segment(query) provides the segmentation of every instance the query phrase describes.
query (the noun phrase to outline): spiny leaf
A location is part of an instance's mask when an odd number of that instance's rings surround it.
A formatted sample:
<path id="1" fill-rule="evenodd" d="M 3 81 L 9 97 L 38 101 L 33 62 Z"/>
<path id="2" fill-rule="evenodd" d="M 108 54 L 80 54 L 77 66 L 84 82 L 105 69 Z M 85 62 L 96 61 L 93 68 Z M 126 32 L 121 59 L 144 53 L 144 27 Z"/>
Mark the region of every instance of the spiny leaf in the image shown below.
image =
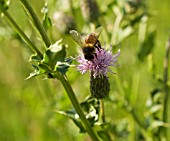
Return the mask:
<path id="1" fill-rule="evenodd" d="M 69 69 L 71 62 L 72 64 L 72 59 L 70 58 L 66 58 L 64 62 L 57 62 L 56 67 L 55 65 L 54 71 L 58 71 L 62 74 L 64 74 L 68 71 L 68 67 Z"/>
<path id="2" fill-rule="evenodd" d="M 48 64 L 53 70 L 55 66 L 58 61 L 63 62 L 65 58 L 66 54 L 65 46 L 62 44 L 62 40 L 60 40 L 58 41 L 52 45 L 48 48 L 44 55 L 44 58 L 42 62 Z"/>
<path id="3" fill-rule="evenodd" d="M 40 64 L 36 65 L 32 64 L 33 68 L 34 66 L 35 71 L 31 73 L 30 73 L 29 77 L 26 78 L 26 80 L 27 80 L 36 76 L 39 75 L 47 73 L 47 74 L 52 71 L 50 69 L 48 66 L 49 65 L 38 63 Z"/>
<path id="4" fill-rule="evenodd" d="M 38 75 L 36 71 L 31 73 L 30 74 L 25 80 L 27 80 L 34 77 Z"/>
<path id="5" fill-rule="evenodd" d="M 85 115 L 91 125 L 91 126 L 95 126 L 94 125 L 98 120 L 99 114 L 98 116 L 99 112 L 99 101 L 97 99 L 93 98 L 89 98 L 87 99 L 83 102 L 80 104 L 84 113 L 85 113 Z M 79 117 L 79 116 L 75 110 L 70 110 L 66 111 L 57 111 L 57 113 L 59 113 L 68 117 L 72 119 L 75 124 L 79 127 L 80 131 L 81 132 L 85 132 L 85 130 L 81 121 Z"/>
<path id="6" fill-rule="evenodd" d="M 30 56 L 29 62 L 39 62 L 43 59 L 41 58 L 36 54 L 34 54 Z"/>
<path id="7" fill-rule="evenodd" d="M 38 74 L 42 74 L 51 72 L 51 71 L 48 65 L 44 64 L 39 64 L 39 70 Z"/>

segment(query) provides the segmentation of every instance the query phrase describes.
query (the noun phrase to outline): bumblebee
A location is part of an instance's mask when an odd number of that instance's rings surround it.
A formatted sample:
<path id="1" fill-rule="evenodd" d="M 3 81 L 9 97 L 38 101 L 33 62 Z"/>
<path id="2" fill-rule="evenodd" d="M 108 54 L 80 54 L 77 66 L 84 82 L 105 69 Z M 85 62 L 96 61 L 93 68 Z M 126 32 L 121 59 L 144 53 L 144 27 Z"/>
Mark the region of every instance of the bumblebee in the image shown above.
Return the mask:
<path id="1" fill-rule="evenodd" d="M 72 37 L 82 49 L 83 50 L 84 58 L 89 61 L 92 61 L 96 55 L 95 51 L 97 47 L 98 50 L 101 49 L 101 45 L 99 40 L 98 39 L 101 33 L 102 29 L 102 27 L 100 27 L 96 29 L 95 32 L 96 33 L 91 33 L 86 36 L 84 43 L 82 43 L 81 38 L 82 40 L 81 34 L 74 30 L 71 30 L 70 33 Z"/>

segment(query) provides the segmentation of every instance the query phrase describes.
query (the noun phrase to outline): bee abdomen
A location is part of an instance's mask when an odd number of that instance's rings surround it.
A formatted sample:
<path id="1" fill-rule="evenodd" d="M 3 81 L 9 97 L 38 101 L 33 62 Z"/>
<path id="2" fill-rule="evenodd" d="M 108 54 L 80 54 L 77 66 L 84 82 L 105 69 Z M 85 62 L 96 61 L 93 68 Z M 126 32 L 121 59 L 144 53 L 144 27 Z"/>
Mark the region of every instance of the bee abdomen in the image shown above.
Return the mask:
<path id="1" fill-rule="evenodd" d="M 84 47 L 83 50 L 84 53 L 94 53 L 95 52 L 95 48 L 90 46 L 88 47 Z"/>

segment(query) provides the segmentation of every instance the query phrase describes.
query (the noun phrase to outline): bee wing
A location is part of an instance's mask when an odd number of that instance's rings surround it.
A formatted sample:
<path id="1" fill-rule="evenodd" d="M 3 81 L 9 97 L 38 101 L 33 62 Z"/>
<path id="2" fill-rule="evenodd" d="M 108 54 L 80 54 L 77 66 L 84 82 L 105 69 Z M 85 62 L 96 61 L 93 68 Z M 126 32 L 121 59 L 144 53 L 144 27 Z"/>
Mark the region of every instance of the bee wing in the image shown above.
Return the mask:
<path id="1" fill-rule="evenodd" d="M 75 42 L 82 48 L 83 48 L 83 44 L 81 40 L 81 34 L 74 30 L 71 30 L 70 33 Z"/>
<path id="2" fill-rule="evenodd" d="M 99 37 L 102 31 L 103 27 L 99 27 L 95 30 L 95 34 L 97 38 Z"/>

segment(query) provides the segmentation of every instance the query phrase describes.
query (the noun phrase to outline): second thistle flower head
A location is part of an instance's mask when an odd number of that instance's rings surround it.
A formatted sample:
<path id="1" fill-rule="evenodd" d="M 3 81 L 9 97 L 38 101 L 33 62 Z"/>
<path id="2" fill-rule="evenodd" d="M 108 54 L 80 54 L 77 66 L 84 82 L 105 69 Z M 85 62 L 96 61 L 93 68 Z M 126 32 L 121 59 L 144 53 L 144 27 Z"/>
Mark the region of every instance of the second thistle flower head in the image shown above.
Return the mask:
<path id="1" fill-rule="evenodd" d="M 79 56 L 78 59 L 77 59 L 80 64 L 78 65 L 78 69 L 82 74 L 88 71 L 90 71 L 91 75 L 92 73 L 94 78 L 95 78 L 99 76 L 107 76 L 108 71 L 109 72 L 112 72 L 111 67 L 116 66 L 117 64 L 118 57 L 120 54 L 120 50 L 118 50 L 118 53 L 113 55 L 111 51 L 112 50 L 109 50 L 107 51 L 102 48 L 102 49 L 97 50 L 96 48 L 96 54 L 93 60 L 91 61 L 86 60 L 84 57 L 85 56 Z"/>

